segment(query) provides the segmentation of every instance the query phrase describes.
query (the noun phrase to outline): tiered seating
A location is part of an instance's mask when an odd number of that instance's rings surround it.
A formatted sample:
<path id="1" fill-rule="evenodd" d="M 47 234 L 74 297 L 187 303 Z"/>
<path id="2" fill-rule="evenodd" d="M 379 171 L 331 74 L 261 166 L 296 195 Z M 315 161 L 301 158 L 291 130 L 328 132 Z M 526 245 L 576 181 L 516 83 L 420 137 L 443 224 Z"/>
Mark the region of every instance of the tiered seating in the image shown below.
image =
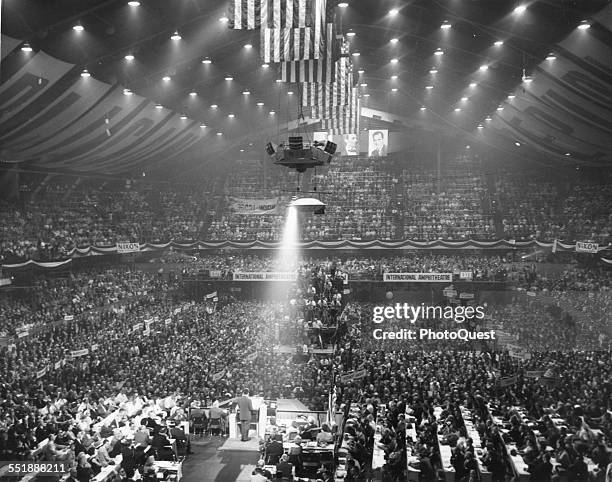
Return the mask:
<path id="1" fill-rule="evenodd" d="M 442 178 L 438 180 L 434 171 L 418 165 L 403 172 L 404 190 L 404 237 L 410 239 L 428 240 L 443 239 L 492 239 L 495 233 L 492 217 L 485 208 L 485 192 L 482 179 L 469 157 L 460 157 L 450 161 L 446 166 Z"/>

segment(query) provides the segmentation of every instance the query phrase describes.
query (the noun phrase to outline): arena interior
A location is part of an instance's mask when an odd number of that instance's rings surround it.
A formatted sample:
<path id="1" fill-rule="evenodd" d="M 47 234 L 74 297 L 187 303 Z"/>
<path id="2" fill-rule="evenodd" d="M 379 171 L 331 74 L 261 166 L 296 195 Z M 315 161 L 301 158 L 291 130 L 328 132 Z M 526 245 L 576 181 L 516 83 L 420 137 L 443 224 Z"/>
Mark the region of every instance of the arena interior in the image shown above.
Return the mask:
<path id="1" fill-rule="evenodd" d="M 122 482 L 126 481 L 219 482 L 247 481 L 612 482 L 611 308 L 612 299 L 612 4 L 605 0 L 0 0 L 0 477 L 2 481 Z"/>

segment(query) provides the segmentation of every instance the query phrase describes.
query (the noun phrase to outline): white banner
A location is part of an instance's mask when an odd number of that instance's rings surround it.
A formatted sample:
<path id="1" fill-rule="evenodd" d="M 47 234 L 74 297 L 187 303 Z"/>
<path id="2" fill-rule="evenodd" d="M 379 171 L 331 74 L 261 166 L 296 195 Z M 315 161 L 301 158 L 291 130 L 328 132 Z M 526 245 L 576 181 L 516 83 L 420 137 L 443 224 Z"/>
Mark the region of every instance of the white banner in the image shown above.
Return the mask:
<path id="1" fill-rule="evenodd" d="M 71 357 L 74 358 L 88 355 L 89 353 L 89 349 L 85 348 L 87 349 L 75 350 L 70 351 Z"/>
<path id="2" fill-rule="evenodd" d="M 460 279 L 464 279 L 471 280 L 472 278 L 472 271 L 460 271 L 459 276 Z"/>
<path id="3" fill-rule="evenodd" d="M 384 283 L 385 282 L 452 282 L 452 273 L 384 273 L 383 278 Z"/>
<path id="4" fill-rule="evenodd" d="M 576 246 L 575 248 L 576 252 L 591 253 L 597 253 L 598 251 L 598 243 L 586 242 L 576 242 Z"/>
<path id="5" fill-rule="evenodd" d="M 139 243 L 117 243 L 116 246 L 118 255 L 119 254 L 123 254 L 127 253 L 138 252 L 140 251 L 140 247 Z"/>
<path id="6" fill-rule="evenodd" d="M 297 272 L 233 272 L 233 280 L 236 281 L 297 281 Z"/>
<path id="7" fill-rule="evenodd" d="M 230 207 L 233 212 L 237 214 L 257 215 L 270 214 L 276 214 L 276 209 L 278 205 L 278 198 L 254 199 L 231 197 L 230 200 Z"/>
<path id="8" fill-rule="evenodd" d="M 354 371 L 347 374 L 343 375 L 340 376 L 340 382 L 342 383 L 346 383 L 355 380 L 363 378 L 367 376 L 367 370 L 365 369 L 361 369 L 363 370 Z"/>

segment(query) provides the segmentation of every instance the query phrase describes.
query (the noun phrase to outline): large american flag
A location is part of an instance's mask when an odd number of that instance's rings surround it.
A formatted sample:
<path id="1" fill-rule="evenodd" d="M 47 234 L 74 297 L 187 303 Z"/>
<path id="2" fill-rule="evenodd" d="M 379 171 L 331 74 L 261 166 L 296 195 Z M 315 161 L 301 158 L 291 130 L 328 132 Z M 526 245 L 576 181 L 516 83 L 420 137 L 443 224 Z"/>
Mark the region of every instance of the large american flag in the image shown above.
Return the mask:
<path id="1" fill-rule="evenodd" d="M 331 0 L 306 0 L 311 3 L 311 8 L 306 10 L 307 16 L 297 16 L 297 24 L 294 20 L 293 25 L 287 25 L 279 27 L 267 27 L 261 26 L 261 54 L 264 62 L 283 62 L 305 60 L 317 60 L 326 58 L 328 39 L 333 40 L 335 35 L 333 8 L 335 2 Z"/>
<path id="2" fill-rule="evenodd" d="M 286 28 L 309 27 L 314 24 L 315 18 L 312 11 L 314 7 L 314 0 L 229 0 L 228 16 L 229 20 L 229 28 L 234 29 L 254 30 L 261 28 L 268 28 L 273 29 Z"/>
<path id="3" fill-rule="evenodd" d="M 336 73 L 335 62 L 339 59 L 341 50 L 340 46 L 342 37 L 338 38 L 333 36 L 335 35 L 335 29 L 328 24 L 326 34 L 328 36 L 325 47 L 326 51 L 324 58 L 315 60 L 303 60 L 287 62 L 281 62 L 279 69 L 279 78 L 282 82 L 303 83 L 320 83 L 329 84 L 336 81 Z"/>
<path id="4" fill-rule="evenodd" d="M 302 84 L 302 107 L 311 107 L 316 110 L 313 114 L 314 117 L 320 117 L 321 113 L 329 111 L 332 107 L 345 106 L 349 104 L 353 77 L 352 68 L 348 57 L 342 57 L 334 64 L 336 81 L 331 84 L 318 84 L 306 83 Z"/>
<path id="5" fill-rule="evenodd" d="M 334 118 L 321 120 L 321 129 L 335 135 L 358 134 L 359 130 L 360 112 L 360 103 L 358 93 L 356 87 L 351 87 L 351 101 L 349 105 L 349 110 L 343 115 Z"/>

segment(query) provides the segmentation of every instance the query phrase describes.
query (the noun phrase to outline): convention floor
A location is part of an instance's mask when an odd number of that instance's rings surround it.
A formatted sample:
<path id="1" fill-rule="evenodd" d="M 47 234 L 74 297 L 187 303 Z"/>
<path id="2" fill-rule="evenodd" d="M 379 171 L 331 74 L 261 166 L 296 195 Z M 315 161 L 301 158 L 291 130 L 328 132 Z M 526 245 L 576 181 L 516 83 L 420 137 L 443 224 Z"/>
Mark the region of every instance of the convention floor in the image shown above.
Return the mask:
<path id="1" fill-rule="evenodd" d="M 200 439 L 192 439 L 192 454 L 183 462 L 183 482 L 219 482 L 250 481 L 251 474 L 259 457 L 258 452 L 252 451 L 219 450 L 227 439 L 216 437 L 211 439 L 207 436 Z"/>

